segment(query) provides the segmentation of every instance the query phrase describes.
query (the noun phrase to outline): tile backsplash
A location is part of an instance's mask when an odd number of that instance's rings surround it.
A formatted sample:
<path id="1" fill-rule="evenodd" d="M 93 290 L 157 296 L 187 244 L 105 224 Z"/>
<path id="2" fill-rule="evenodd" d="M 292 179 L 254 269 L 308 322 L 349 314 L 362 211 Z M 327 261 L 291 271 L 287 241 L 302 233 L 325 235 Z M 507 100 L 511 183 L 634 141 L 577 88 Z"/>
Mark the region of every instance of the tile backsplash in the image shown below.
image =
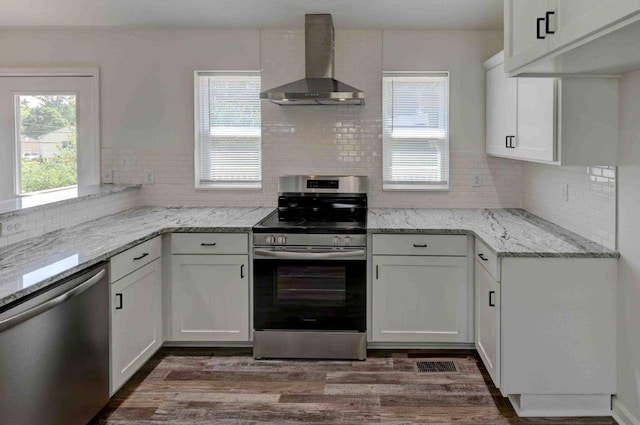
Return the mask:
<path id="1" fill-rule="evenodd" d="M 616 249 L 616 167 L 599 167 L 557 166 L 529 163 L 523 163 L 522 169 L 523 189 L 523 207 L 531 212 L 611 249 Z M 562 196 L 568 187 L 567 200 Z"/>
<path id="2" fill-rule="evenodd" d="M 164 206 L 276 206 L 278 178 L 280 174 L 342 174 L 365 175 L 370 178 L 369 203 L 370 207 L 457 208 L 522 208 L 521 185 L 521 165 L 516 161 L 490 157 L 482 153 L 462 152 L 451 152 L 450 191 L 417 192 L 413 191 L 383 191 L 381 182 L 382 164 L 379 150 L 363 148 L 346 152 L 357 152 L 357 155 L 344 155 L 344 145 L 323 140 L 305 141 L 304 148 L 293 138 L 289 141 L 280 139 L 277 150 L 271 148 L 271 156 L 263 155 L 263 186 L 261 190 L 240 190 L 232 191 L 210 190 L 195 190 L 193 182 L 193 154 L 171 150 L 161 151 L 157 149 L 102 149 L 102 167 L 114 169 L 114 183 L 143 183 L 145 169 L 155 169 L 155 185 L 144 185 L 141 192 L 143 205 Z M 476 174 L 482 177 L 482 186 L 473 188 L 473 179 Z"/>
<path id="3" fill-rule="evenodd" d="M 39 208 L 34 211 L 28 210 L 12 215 L 12 218 L 19 216 L 26 217 L 26 225 L 24 231 L 5 237 L 0 237 L 0 248 L 34 237 L 109 215 L 131 208 L 140 206 L 140 189 L 119 192 L 96 198 L 72 200 L 66 201 L 63 205 Z"/>

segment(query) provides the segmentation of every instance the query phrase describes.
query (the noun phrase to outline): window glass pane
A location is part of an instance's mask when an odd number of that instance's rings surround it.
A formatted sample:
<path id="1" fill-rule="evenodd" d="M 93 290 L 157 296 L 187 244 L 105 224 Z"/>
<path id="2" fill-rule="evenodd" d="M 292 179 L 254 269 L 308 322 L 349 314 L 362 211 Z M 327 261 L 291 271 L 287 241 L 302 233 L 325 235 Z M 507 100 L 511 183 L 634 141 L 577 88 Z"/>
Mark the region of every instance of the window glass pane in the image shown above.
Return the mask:
<path id="1" fill-rule="evenodd" d="M 384 189 L 447 189 L 449 176 L 448 161 L 448 73 L 386 73 L 383 77 L 383 163 Z"/>
<path id="2" fill-rule="evenodd" d="M 258 185 L 261 181 L 261 107 L 259 95 L 261 84 L 259 73 L 204 73 L 198 77 L 199 89 L 199 128 L 200 184 L 237 185 Z"/>
<path id="3" fill-rule="evenodd" d="M 76 95 L 66 94 L 49 94 L 37 95 L 16 95 L 16 115 L 19 119 L 20 124 L 17 130 L 20 158 L 18 162 L 19 176 L 19 193 L 24 194 L 73 186 L 77 185 L 77 160 Z"/>

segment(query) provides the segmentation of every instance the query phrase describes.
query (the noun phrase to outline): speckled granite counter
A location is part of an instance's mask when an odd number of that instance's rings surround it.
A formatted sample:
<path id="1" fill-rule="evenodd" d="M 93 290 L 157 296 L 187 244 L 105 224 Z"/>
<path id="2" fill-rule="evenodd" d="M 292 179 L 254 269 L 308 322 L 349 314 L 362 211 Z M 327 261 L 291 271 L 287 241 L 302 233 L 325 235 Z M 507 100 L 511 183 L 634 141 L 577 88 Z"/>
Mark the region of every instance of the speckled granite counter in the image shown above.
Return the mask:
<path id="1" fill-rule="evenodd" d="M 176 208 L 146 207 L 126 211 L 17 243 L 0 250 L 0 307 L 17 300 L 142 242 L 163 233 L 178 232 L 247 232 L 262 219 L 272 212 L 274 208 Z M 570 257 L 617 258 L 619 254 L 522 210 L 516 209 L 373 209 L 369 210 L 367 226 L 370 233 L 426 233 L 475 234 L 501 257 Z"/>
<path id="2" fill-rule="evenodd" d="M 576 258 L 618 258 L 619 254 L 554 224 L 540 218 L 522 209 L 374 209 L 369 209 L 367 226 L 370 233 L 397 233 L 472 234 L 479 238 L 501 257 L 553 257 Z"/>
<path id="3" fill-rule="evenodd" d="M 174 232 L 248 232 L 259 221 L 274 210 L 271 208 L 158 208 L 147 207 L 126 211 L 23 241 L 0 250 L 0 307 L 19 299 L 52 284 L 61 279 L 108 258 L 137 244 L 163 233 Z"/>

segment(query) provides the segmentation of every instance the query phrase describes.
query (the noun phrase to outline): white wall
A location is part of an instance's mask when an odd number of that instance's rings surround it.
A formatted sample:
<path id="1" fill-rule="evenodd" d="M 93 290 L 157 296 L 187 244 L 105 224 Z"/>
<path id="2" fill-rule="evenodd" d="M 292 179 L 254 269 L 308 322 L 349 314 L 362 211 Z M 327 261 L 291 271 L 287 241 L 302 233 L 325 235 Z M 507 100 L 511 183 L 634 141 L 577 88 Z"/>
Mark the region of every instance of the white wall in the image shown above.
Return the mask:
<path id="1" fill-rule="evenodd" d="M 143 187 L 144 202 L 149 204 L 184 205 L 273 205 L 276 201 L 278 175 L 297 173 L 367 174 L 372 181 L 371 206 L 473 207 L 521 207 L 520 164 L 514 161 L 485 157 L 484 152 L 484 72 L 481 62 L 502 49 L 502 33 L 494 31 L 388 31 L 344 30 L 336 32 L 336 77 L 365 91 L 367 105 L 362 108 L 332 107 L 283 108 L 266 102 L 263 109 L 263 189 L 258 191 L 196 191 L 193 186 L 193 71 L 199 69 L 219 70 L 262 69 L 263 87 L 267 88 L 302 77 L 304 73 L 304 40 L 302 31 L 210 30 L 0 30 L 0 66 L 52 66 L 97 65 L 101 68 L 102 166 L 114 169 L 114 182 L 119 183 L 142 183 L 144 169 L 155 169 L 156 185 Z M 382 70 L 447 70 L 451 72 L 451 191 L 443 193 L 391 192 L 381 190 L 381 74 Z M 483 174 L 483 188 L 471 188 L 472 174 Z"/>
<path id="2" fill-rule="evenodd" d="M 618 249 L 621 255 L 619 263 L 618 336 L 618 391 L 614 409 L 619 408 L 619 401 L 636 419 L 640 419 L 640 238 L 640 119 L 640 71 L 625 75 L 620 84 L 620 165 L 618 170 Z"/>

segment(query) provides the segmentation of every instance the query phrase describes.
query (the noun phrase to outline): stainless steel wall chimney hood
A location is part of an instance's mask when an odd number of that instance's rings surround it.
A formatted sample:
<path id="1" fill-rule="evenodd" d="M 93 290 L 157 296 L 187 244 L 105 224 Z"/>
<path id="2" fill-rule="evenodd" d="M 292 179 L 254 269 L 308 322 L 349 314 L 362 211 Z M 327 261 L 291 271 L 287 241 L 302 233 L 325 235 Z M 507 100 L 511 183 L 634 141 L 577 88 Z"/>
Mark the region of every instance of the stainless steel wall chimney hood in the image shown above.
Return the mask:
<path id="1" fill-rule="evenodd" d="M 280 105 L 336 105 L 340 104 L 357 105 L 364 105 L 364 93 L 358 89 L 334 79 L 334 53 L 335 43 L 333 22 L 330 14 L 305 14 L 305 55 L 306 75 L 304 79 L 298 80 L 260 93 L 261 99 L 271 101 Z"/>

